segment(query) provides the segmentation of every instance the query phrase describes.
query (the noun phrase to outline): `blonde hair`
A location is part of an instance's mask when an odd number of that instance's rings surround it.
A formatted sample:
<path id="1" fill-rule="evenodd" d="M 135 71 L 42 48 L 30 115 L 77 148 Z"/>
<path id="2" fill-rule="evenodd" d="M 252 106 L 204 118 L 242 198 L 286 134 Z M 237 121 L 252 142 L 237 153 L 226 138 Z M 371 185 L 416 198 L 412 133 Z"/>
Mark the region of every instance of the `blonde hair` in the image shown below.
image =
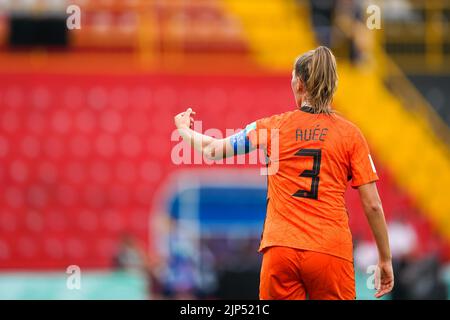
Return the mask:
<path id="1" fill-rule="evenodd" d="M 301 56 L 297 58 L 295 65 L 295 75 L 299 77 L 304 84 L 306 89 L 306 96 L 311 108 L 313 108 L 314 113 L 324 113 L 328 114 L 332 113 L 331 106 L 332 99 L 337 87 L 338 80 L 336 62 L 335 58 L 331 50 L 324 46 L 320 46 L 314 50 L 309 51 Z"/>

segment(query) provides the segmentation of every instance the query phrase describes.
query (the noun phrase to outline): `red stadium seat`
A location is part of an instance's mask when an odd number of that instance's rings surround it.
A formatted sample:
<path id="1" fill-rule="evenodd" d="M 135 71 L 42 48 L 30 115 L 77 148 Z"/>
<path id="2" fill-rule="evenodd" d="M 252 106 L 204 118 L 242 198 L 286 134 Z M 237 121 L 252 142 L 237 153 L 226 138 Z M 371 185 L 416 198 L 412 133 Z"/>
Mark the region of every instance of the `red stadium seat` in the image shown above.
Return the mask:
<path id="1" fill-rule="evenodd" d="M 203 130 L 216 127 L 222 130 L 226 128 L 241 128 L 254 119 L 290 110 L 291 92 L 280 87 L 286 83 L 286 77 L 268 76 L 263 79 L 217 76 L 213 81 L 220 81 L 222 90 L 214 88 L 209 77 L 195 76 L 176 76 L 129 77 L 42 75 L 43 76 L 0 78 L 0 101 L 3 111 L 0 127 L 0 154 L 3 164 L 0 168 L 0 189 L 3 199 L 0 204 L 0 267 L 60 268 L 76 262 L 81 266 L 98 267 L 111 267 L 112 258 L 122 233 L 127 232 L 136 235 L 145 243 L 149 243 L 149 219 L 155 195 L 172 171 L 178 169 L 170 162 L 171 151 L 176 142 L 170 142 L 174 113 L 192 105 L 203 122 Z M 401 217 L 412 222 L 423 238 L 422 250 L 427 250 L 434 245 L 433 229 L 420 215 L 413 202 L 395 185 L 388 172 L 377 164 L 381 177 L 379 188 L 389 220 Z M 356 239 L 371 239 L 370 233 L 355 190 L 347 194 L 352 229 Z M 31 99 L 24 94 L 32 91 Z"/>

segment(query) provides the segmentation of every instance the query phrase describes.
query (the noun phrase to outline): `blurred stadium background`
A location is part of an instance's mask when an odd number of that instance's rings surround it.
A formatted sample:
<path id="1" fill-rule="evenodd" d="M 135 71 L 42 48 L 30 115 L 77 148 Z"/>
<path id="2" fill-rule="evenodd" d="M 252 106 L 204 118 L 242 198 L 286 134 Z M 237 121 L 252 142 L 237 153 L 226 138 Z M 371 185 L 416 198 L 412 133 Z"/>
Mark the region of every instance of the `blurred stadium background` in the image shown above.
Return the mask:
<path id="1" fill-rule="evenodd" d="M 378 185 L 389 224 L 396 274 L 396 287 L 389 299 L 449 298 L 450 286 L 450 162 L 449 158 L 450 88 L 450 1 L 429 0 L 355 1 L 347 0 L 77 0 L 0 0 L 0 299 L 98 299 L 257 298 L 260 257 L 256 252 L 265 213 L 265 181 L 256 165 L 176 165 L 171 162 L 173 115 L 191 105 L 205 128 L 241 128 L 255 119 L 293 109 L 289 77 L 294 57 L 321 44 L 331 47 L 337 56 L 340 80 L 334 107 L 361 128 L 369 141 L 381 179 Z M 358 299 L 371 299 L 374 293 L 367 288 L 367 266 L 376 263 L 376 250 L 356 192 L 350 189 L 346 194 L 355 244 L 355 261 Z M 66 29 L 67 7 L 73 3 L 81 8 L 81 30 Z M 69 290 L 66 269 L 73 264 L 81 268 L 81 290 Z M 381 29 L 370 30 L 366 24 L 370 4 L 381 8 Z"/>

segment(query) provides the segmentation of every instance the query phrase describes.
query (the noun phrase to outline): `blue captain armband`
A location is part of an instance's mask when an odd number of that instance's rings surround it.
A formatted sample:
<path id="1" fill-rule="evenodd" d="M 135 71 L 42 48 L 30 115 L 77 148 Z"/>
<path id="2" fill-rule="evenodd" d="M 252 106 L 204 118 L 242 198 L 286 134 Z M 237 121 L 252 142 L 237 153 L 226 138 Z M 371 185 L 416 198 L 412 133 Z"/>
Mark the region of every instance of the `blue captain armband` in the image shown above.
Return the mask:
<path id="1" fill-rule="evenodd" d="M 234 151 L 234 155 L 250 153 L 249 152 L 255 149 L 252 145 L 248 137 L 248 133 L 251 131 L 256 129 L 256 122 L 252 122 L 254 123 L 249 124 L 245 129 L 237 133 L 230 137 L 230 143 L 232 146 Z"/>

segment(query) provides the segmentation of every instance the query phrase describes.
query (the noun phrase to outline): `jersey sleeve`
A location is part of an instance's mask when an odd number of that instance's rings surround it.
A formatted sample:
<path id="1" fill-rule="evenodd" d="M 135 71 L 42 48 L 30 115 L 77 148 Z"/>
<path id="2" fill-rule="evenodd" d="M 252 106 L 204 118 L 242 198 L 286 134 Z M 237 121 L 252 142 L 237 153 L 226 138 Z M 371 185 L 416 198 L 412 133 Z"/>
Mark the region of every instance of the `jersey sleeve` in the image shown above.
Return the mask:
<path id="1" fill-rule="evenodd" d="M 352 182 L 351 187 L 356 188 L 362 185 L 379 180 L 374 163 L 373 162 L 367 142 L 363 135 L 358 128 L 350 140 L 352 144 L 350 150 L 350 162 Z"/>
<path id="2" fill-rule="evenodd" d="M 249 138 L 251 145 L 255 148 L 265 147 L 265 148 L 269 149 L 272 141 L 271 140 L 275 133 L 275 130 L 279 130 L 283 118 L 282 115 L 274 115 L 274 116 L 263 118 L 256 121 L 253 130 L 250 130 L 247 134 Z"/>

